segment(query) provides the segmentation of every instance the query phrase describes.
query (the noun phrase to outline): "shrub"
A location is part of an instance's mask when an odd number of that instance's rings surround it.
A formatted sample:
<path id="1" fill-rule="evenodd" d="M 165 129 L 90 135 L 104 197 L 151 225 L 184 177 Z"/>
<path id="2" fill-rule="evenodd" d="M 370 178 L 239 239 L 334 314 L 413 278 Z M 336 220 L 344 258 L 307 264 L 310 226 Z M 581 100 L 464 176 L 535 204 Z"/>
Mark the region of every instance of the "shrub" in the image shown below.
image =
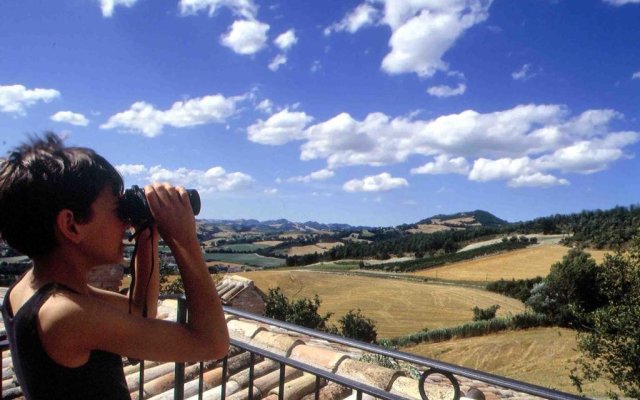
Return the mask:
<path id="1" fill-rule="evenodd" d="M 328 329 L 326 323 L 332 314 L 328 313 L 322 316 L 317 312 L 322 302 L 316 293 L 313 299 L 304 298 L 291 301 L 284 295 L 279 287 L 269 289 L 265 306 L 265 314 L 269 317 L 301 326 L 313 329 L 324 330 Z"/>
<path id="2" fill-rule="evenodd" d="M 481 309 L 476 306 L 472 309 L 473 313 L 473 321 L 481 321 L 495 319 L 497 310 L 501 307 L 496 304 L 484 309 Z"/>
<path id="3" fill-rule="evenodd" d="M 342 335 L 346 337 L 370 343 L 376 343 L 377 333 L 375 326 L 375 322 L 371 319 L 366 317 L 362 314 L 360 308 L 357 311 L 351 310 L 339 319 L 338 322 Z"/>
<path id="4" fill-rule="evenodd" d="M 536 284 L 541 283 L 544 278 L 540 277 L 529 279 L 521 279 L 517 280 L 513 279 L 511 281 L 502 279 L 498 281 L 491 282 L 486 285 L 486 290 L 494 292 L 517 299 L 524 302 L 531 296 L 531 291 Z"/>

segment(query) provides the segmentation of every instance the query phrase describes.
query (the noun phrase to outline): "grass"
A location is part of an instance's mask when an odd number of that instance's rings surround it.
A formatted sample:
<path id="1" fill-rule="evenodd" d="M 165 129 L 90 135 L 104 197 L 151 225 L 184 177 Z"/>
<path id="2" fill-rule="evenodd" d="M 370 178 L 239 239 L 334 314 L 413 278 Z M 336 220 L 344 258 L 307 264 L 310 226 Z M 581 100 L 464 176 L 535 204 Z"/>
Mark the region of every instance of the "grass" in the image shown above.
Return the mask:
<path id="1" fill-rule="evenodd" d="M 246 265 L 265 268 L 270 268 L 283 266 L 285 264 L 285 260 L 277 258 L 266 257 L 260 256 L 254 253 L 205 253 L 205 261 L 216 261 L 227 262 Z"/>
<path id="2" fill-rule="evenodd" d="M 526 279 L 538 276 L 546 276 L 554 263 L 561 261 L 563 256 L 567 254 L 569 248 L 556 244 L 531 247 L 504 253 L 487 256 L 417 272 L 412 274 L 437 279 L 454 281 L 459 280 L 480 282 L 495 281 L 501 279 Z M 587 250 L 600 263 L 607 252 L 599 250 Z"/>
<path id="3" fill-rule="evenodd" d="M 261 243 L 243 243 L 241 244 L 232 244 L 220 246 L 219 247 L 227 251 L 236 252 L 254 252 L 260 249 L 271 247 L 270 245 Z"/>
<path id="4" fill-rule="evenodd" d="M 569 378 L 570 369 L 579 355 L 576 349 L 576 333 L 571 330 L 559 328 L 536 328 L 525 330 L 503 332 L 486 336 L 454 340 L 438 343 L 424 344 L 403 348 L 402 351 L 459 365 L 567 392 L 578 394 Z M 584 390 L 589 397 L 604 397 L 608 389 L 613 389 L 602 381 L 591 384 L 586 384 Z"/>
<path id="5" fill-rule="evenodd" d="M 322 300 L 321 313 L 333 312 L 332 324 L 351 309 L 361 309 L 363 314 L 376 322 L 379 338 L 387 338 L 404 335 L 426 328 L 430 329 L 458 325 L 472 320 L 474 306 L 485 308 L 499 303 L 498 315 L 521 312 L 525 309 L 522 303 L 517 300 L 486 291 L 470 288 L 409 282 L 407 281 L 307 271 L 290 271 L 278 270 L 247 272 L 239 274 L 252 280 L 264 292 L 273 287 L 280 286 L 286 296 L 298 298 L 305 297 L 310 298 L 318 294 Z"/>
<path id="6" fill-rule="evenodd" d="M 346 272 L 350 271 L 354 269 L 358 269 L 359 267 L 357 262 L 322 262 L 320 263 L 313 264 L 306 266 L 296 268 L 299 269 L 314 271 L 341 272 Z"/>

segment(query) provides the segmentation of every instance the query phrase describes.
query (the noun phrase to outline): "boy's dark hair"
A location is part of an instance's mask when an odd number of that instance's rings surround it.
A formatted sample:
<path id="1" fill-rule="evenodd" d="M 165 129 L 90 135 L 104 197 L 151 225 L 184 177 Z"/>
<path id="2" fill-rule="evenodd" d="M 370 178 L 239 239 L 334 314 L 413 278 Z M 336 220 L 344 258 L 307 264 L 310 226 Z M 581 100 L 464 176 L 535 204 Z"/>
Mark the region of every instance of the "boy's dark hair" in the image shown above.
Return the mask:
<path id="1" fill-rule="evenodd" d="M 111 164 L 91 149 L 76 147 L 65 148 L 61 139 L 52 132 L 46 132 L 42 138 L 32 138 L 30 143 L 24 144 L 9 152 L 7 158 L 0 161 L 0 235 L 10 246 L 24 254 L 32 257 L 44 255 L 52 251 L 58 244 L 55 238 L 55 221 L 59 212 L 64 209 L 70 209 L 78 222 L 88 222 L 91 218 L 91 205 L 105 186 L 110 185 L 115 195 L 122 193 L 124 184 L 121 176 Z"/>

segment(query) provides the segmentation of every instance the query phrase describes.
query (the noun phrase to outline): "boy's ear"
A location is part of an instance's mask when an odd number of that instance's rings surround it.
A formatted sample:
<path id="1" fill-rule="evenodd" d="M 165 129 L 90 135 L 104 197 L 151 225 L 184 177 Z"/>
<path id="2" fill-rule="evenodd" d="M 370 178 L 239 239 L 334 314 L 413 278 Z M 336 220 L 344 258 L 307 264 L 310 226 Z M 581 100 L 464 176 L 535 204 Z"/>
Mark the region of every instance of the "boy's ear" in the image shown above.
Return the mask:
<path id="1" fill-rule="evenodd" d="M 79 228 L 78 224 L 72 211 L 68 209 L 62 209 L 58 214 L 56 220 L 56 227 L 60 235 L 66 239 L 74 243 L 79 243 L 81 240 L 81 231 Z"/>

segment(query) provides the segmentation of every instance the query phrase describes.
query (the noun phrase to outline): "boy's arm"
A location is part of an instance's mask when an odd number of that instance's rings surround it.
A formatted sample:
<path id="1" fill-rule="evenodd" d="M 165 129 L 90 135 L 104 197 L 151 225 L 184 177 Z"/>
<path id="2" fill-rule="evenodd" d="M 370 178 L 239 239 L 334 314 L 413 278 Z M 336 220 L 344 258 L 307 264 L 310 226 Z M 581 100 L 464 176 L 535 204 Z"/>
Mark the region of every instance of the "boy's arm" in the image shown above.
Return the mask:
<path id="1" fill-rule="evenodd" d="M 134 262 L 136 281 L 132 298 L 132 302 L 138 315 L 142 315 L 142 311 L 146 302 L 147 312 L 146 318 L 155 318 L 157 314 L 157 306 L 160 286 L 159 281 L 159 257 L 158 250 L 159 234 L 155 225 L 151 226 L 153 227 L 143 230 L 136 239 L 137 245 L 137 253 Z"/>
<path id="2" fill-rule="evenodd" d="M 132 299 L 131 310 L 132 314 L 142 316 L 144 301 L 147 303 L 147 318 L 155 318 L 157 314 L 157 306 L 159 294 L 159 261 L 158 248 L 159 234 L 155 225 L 151 229 L 146 229 L 139 234 L 136 239 L 138 247 L 134 263 L 136 282 Z M 129 297 L 121 294 L 96 288 L 90 286 L 90 293 L 94 296 L 108 303 L 122 311 L 129 312 Z"/>

